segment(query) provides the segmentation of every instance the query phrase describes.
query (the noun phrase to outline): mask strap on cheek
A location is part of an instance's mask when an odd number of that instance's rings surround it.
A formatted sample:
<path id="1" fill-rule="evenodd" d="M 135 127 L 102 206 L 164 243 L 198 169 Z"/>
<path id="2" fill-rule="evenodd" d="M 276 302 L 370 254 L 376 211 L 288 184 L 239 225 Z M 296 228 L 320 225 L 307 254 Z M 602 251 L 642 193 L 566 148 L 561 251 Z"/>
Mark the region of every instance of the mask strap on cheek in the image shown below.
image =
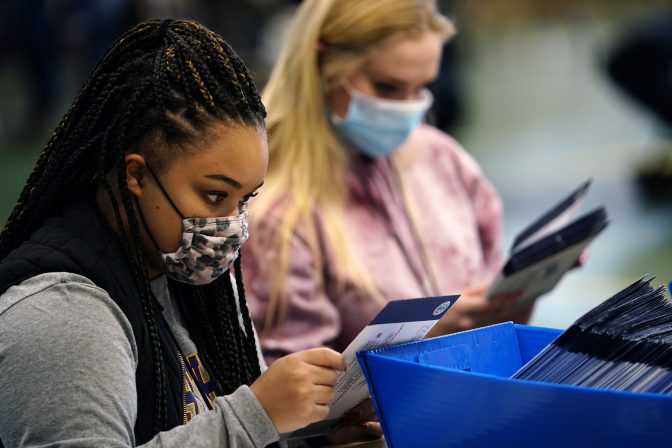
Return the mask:
<path id="1" fill-rule="evenodd" d="M 164 196 L 168 201 L 173 208 L 177 213 L 183 220 L 187 218 L 183 215 L 167 193 L 166 191 L 152 169 L 151 168 L 148 162 L 146 162 L 146 166 L 148 170 L 152 176 L 155 180 L 161 191 Z"/>
<path id="2" fill-rule="evenodd" d="M 353 92 L 357 92 L 355 90 L 347 79 L 348 78 L 344 78 L 342 82 L 340 82 L 340 86 L 346 91 L 349 96 L 348 103 L 343 118 L 335 112 L 327 105 L 326 108 L 330 117 L 333 122 L 337 123 L 341 123 L 345 118 L 347 116 L 353 96 Z"/>
<path id="3" fill-rule="evenodd" d="M 353 95 L 353 92 L 357 92 L 357 91 L 352 85 L 347 78 L 344 78 L 341 84 L 345 91 L 351 96 Z"/>
<path id="4" fill-rule="evenodd" d="M 161 252 L 162 251 L 160 247 L 158 245 L 153 235 L 148 226 L 143 212 L 138 200 L 135 197 L 135 202 L 138 213 L 141 221 L 145 229 L 157 251 Z"/>

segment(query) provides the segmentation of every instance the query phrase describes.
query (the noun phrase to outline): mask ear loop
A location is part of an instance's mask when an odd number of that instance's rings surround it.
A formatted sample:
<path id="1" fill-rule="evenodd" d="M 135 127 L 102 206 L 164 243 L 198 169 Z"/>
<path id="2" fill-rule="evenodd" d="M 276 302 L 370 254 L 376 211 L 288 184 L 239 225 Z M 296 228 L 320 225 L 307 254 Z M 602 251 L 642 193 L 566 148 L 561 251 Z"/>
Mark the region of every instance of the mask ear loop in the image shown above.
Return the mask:
<path id="1" fill-rule="evenodd" d="M 345 77 L 340 84 L 350 97 L 348 100 L 348 106 L 345 113 L 343 117 L 340 116 L 336 113 L 325 103 L 326 109 L 332 121 L 339 124 L 344 121 L 348 111 L 350 107 L 350 102 L 352 101 L 353 93 L 357 91 L 352 88 L 352 86 Z M 326 91 L 326 81 L 324 85 L 322 89 Z"/>
<path id="2" fill-rule="evenodd" d="M 143 212 L 138 200 L 135 198 L 136 207 L 143 225 L 153 244 L 159 253 L 163 253 L 163 252 L 157 243 L 152 233 L 149 228 Z M 183 220 L 186 219 L 179 210 L 170 198 L 155 174 L 147 162 L 145 165 L 148 170 L 157 183 L 162 193 L 174 209 Z"/>
<path id="3" fill-rule="evenodd" d="M 353 88 L 352 84 L 351 84 L 347 78 L 344 78 L 341 84 L 348 94 L 351 96 L 353 95 L 353 92 L 357 92 L 357 90 Z"/>
<path id="4" fill-rule="evenodd" d="M 187 218 L 182 214 L 178 208 L 174 203 L 164 188 L 152 169 L 151 168 L 148 162 L 147 161 L 145 166 L 146 166 L 148 170 L 157 183 L 161 191 L 164 196 L 168 201 L 173 208 L 183 220 Z"/>
<path id="5" fill-rule="evenodd" d="M 137 199 L 136 197 L 135 199 L 136 207 L 142 223 L 153 244 L 157 250 L 157 251 L 161 253 L 163 252 L 160 247 L 159 247 L 148 226 L 143 212 Z"/>

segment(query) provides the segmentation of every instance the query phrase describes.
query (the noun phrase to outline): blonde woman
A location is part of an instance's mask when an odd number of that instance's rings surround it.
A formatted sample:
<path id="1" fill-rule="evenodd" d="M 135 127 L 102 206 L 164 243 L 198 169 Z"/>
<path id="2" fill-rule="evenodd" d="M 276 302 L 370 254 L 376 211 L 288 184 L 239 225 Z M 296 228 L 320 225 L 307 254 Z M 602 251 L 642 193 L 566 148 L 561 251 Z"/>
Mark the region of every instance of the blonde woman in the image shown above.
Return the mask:
<path id="1" fill-rule="evenodd" d="M 475 162 L 450 136 L 421 122 L 433 99 L 426 87 L 437 75 L 442 46 L 455 32 L 452 23 L 438 12 L 434 0 L 303 0 L 282 53 L 262 96 L 268 111 L 270 163 L 264 194 L 253 205 L 251 239 L 246 248 L 247 291 L 253 318 L 262 330 L 262 346 L 269 361 L 288 353 L 324 345 L 342 351 L 387 300 L 462 292 L 462 299 L 431 332 L 436 335 L 510 319 L 527 320 L 530 309 L 518 316 L 505 316 L 482 295 L 500 265 L 501 225 L 501 201 Z"/>

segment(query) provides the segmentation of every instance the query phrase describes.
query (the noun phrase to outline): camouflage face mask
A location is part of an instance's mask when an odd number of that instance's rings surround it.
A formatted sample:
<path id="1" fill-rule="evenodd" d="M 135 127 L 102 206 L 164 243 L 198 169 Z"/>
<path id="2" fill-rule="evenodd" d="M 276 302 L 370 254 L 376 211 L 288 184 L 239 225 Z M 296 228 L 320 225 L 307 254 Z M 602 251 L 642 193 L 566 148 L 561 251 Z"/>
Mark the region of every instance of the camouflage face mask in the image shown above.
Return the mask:
<path id="1" fill-rule="evenodd" d="M 238 256 L 241 245 L 248 239 L 248 212 L 244 207 L 237 216 L 208 218 L 192 217 L 185 217 L 173 202 L 152 170 L 147 163 L 147 168 L 154 178 L 163 194 L 174 209 L 182 219 L 183 230 L 181 244 L 175 252 L 167 253 L 160 250 L 145 221 L 144 215 L 139 207 L 141 219 L 151 239 L 158 250 L 166 269 L 166 275 L 180 282 L 197 285 L 202 285 L 210 283 L 228 270 Z"/>
<path id="2" fill-rule="evenodd" d="M 182 241 L 177 251 L 170 253 L 160 252 L 168 276 L 178 281 L 191 284 L 202 285 L 211 282 L 228 270 L 238 256 L 240 247 L 248 239 L 248 211 L 244 211 L 237 216 L 220 218 L 183 218 L 183 230 Z"/>

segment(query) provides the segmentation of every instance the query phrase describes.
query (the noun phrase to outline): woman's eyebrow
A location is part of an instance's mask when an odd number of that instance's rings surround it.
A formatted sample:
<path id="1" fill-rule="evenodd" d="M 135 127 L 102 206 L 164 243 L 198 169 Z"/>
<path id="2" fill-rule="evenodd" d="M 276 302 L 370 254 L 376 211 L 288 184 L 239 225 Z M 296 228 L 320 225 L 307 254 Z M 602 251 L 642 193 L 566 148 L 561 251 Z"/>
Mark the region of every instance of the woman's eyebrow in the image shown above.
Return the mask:
<path id="1" fill-rule="evenodd" d="M 232 186 L 237 189 L 238 189 L 242 188 L 242 184 L 237 181 L 236 180 L 222 174 L 209 174 L 204 177 L 209 178 L 222 181 Z"/>

